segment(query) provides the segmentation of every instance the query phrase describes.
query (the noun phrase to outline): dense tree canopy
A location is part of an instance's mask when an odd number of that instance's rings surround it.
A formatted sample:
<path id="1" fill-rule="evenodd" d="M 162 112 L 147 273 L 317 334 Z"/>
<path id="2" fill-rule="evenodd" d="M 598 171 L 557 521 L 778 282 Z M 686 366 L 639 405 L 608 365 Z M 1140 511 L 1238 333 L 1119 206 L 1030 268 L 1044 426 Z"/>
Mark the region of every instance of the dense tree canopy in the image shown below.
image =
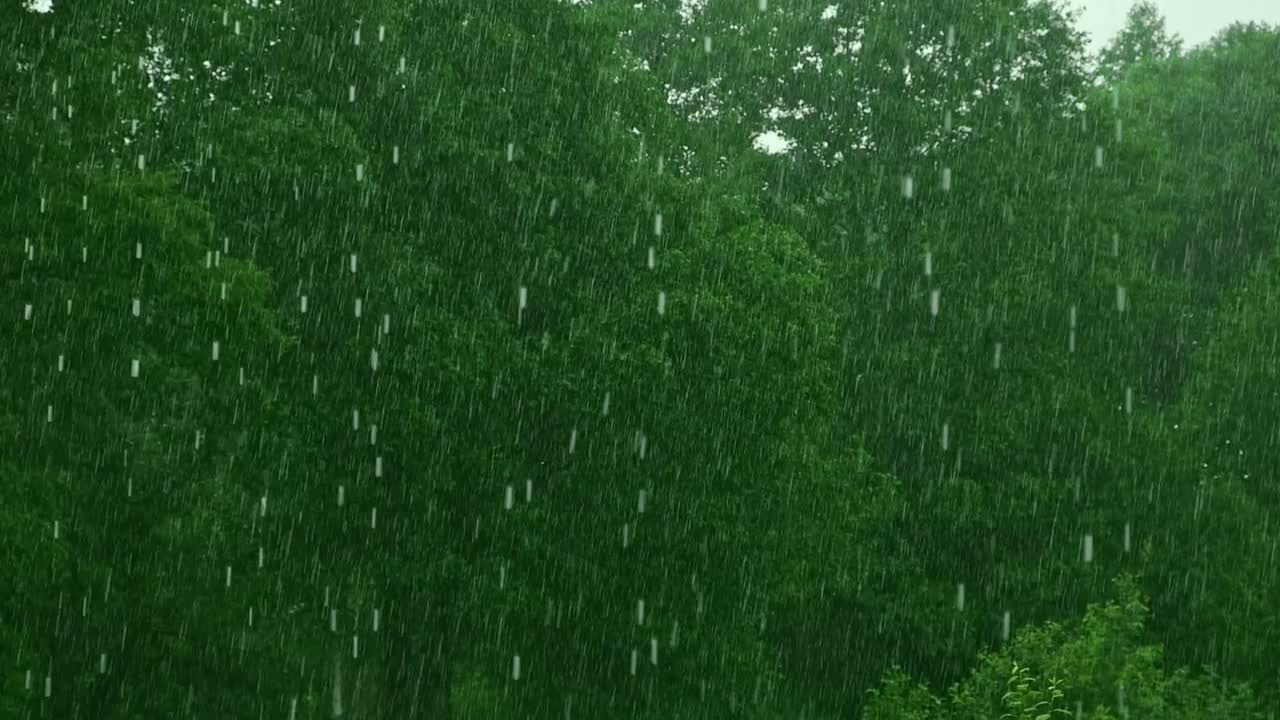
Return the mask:
<path id="1" fill-rule="evenodd" d="M 211 4 L 55 3 L 50 13 L 0 0 L 0 284 L 10 314 L 0 322 L 0 576 L 0 718 L 638 717 L 645 718 L 1262 718 L 1280 702 L 1277 494 L 1268 474 L 1280 459 L 1276 301 L 1277 29 L 1239 24 L 1185 53 L 1150 3 L 1138 3 L 1094 70 L 1069 13 L 1045 0 L 990 0 L 948 5 L 846 1 L 398 0 Z M 787 152 L 761 150 L 765 132 L 786 140 Z"/>

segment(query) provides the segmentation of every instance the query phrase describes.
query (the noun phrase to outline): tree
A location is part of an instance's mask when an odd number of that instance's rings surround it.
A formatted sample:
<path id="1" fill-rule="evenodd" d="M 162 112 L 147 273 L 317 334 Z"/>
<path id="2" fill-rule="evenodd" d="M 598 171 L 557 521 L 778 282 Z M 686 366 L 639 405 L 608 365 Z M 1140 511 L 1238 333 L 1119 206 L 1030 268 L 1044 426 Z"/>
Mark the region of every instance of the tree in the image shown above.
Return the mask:
<path id="1" fill-rule="evenodd" d="M 1097 75 L 1108 83 L 1117 83 L 1131 67 L 1141 62 L 1169 60 L 1178 57 L 1182 50 L 1182 41 L 1178 36 L 1168 32 L 1164 18 L 1154 3 L 1149 0 L 1136 0 L 1127 13 L 1125 25 L 1099 53 Z"/>
<path id="2" fill-rule="evenodd" d="M 1156 717 L 1195 720 L 1212 717 L 1264 718 L 1262 707 L 1248 686 L 1224 681 L 1210 670 L 1195 675 L 1184 669 L 1166 670 L 1161 646 L 1145 644 L 1142 639 L 1148 606 L 1133 580 L 1122 576 L 1116 580 L 1114 598 L 1090 606 L 1082 620 L 1066 624 L 1048 623 L 1021 631 L 1007 649 L 984 655 L 970 676 L 950 688 L 943 698 L 937 698 L 897 670 L 887 674 L 880 689 L 873 691 L 865 716 L 869 720 L 927 719 L 982 720 L 993 717 L 1036 718 L 1068 717 L 1083 712 L 1093 718 Z"/>

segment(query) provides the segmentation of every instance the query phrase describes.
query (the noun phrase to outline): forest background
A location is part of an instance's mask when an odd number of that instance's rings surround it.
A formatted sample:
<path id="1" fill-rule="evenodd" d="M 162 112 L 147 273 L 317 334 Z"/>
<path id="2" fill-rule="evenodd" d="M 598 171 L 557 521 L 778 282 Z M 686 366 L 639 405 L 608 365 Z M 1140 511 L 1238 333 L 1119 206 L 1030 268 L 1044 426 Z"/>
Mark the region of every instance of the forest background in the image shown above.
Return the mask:
<path id="1" fill-rule="evenodd" d="M 0 718 L 872 718 L 877 720 L 1106 718 L 1273 718 L 1280 705 L 1280 489 L 1280 263 L 1277 259 L 1280 31 L 1240 23 L 1187 50 L 1146 3 L 1096 59 L 1062 7 L 1038 0 L 917 1 L 442 0 L 204 3 L 103 0 L 34 13 L 12 0 L 0 4 L 0 484 Z M 785 154 L 755 148 L 762 129 L 786 140 Z"/>

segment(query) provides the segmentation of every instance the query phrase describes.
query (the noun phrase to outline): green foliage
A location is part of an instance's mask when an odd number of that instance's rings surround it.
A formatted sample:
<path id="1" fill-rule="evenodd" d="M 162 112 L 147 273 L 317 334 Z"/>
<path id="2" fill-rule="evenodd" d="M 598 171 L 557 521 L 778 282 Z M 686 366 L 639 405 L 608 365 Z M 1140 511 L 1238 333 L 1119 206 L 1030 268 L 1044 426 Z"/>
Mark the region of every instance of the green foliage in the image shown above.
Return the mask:
<path id="1" fill-rule="evenodd" d="M 1136 0 L 1128 11 L 1125 25 L 1100 53 L 1098 73 L 1102 79 L 1114 83 L 1122 79 L 1127 71 L 1140 62 L 1164 61 L 1178 56 L 1181 52 L 1181 39 L 1169 33 L 1164 20 L 1156 5 L 1148 0 Z"/>
<path id="2" fill-rule="evenodd" d="M 1239 25 L 1186 55 L 1145 2 L 1102 58 L 1112 88 L 1090 88 L 1082 36 L 1055 3 L 997 0 L 940 6 L 882 3 L 493 0 L 244 3 L 193 8 L 110 0 L 35 13 L 0 5 L 0 163 L 13 171 L 0 179 L 0 374 L 0 576 L 0 717 L 507 717 L 1053 719 L 1086 708 L 1090 717 L 1257 718 L 1280 628 L 1269 468 L 1276 462 L 1274 210 L 1265 185 L 1276 168 L 1275 31 Z M 768 128 L 795 142 L 792 152 L 768 156 L 751 145 Z M 1224 672 L 1165 670 L 1212 662 Z M 1133 572 L 1109 597 L 1107 577 Z"/>
<path id="3" fill-rule="evenodd" d="M 1005 649 L 984 655 L 970 677 L 952 686 L 941 700 L 897 669 L 886 674 L 880 687 L 872 692 L 863 718 L 977 720 L 993 717 L 1038 720 L 1073 716 L 1082 711 L 1094 718 L 1151 717 L 1196 719 L 1214 717 L 1263 718 L 1259 700 L 1243 685 L 1225 682 L 1211 671 L 1193 675 L 1184 668 L 1171 672 L 1164 668 L 1162 647 L 1143 643 L 1144 624 L 1150 611 L 1133 579 L 1122 575 L 1114 584 L 1114 599 L 1090 606 L 1081 623 L 1048 623 L 1022 630 Z"/>

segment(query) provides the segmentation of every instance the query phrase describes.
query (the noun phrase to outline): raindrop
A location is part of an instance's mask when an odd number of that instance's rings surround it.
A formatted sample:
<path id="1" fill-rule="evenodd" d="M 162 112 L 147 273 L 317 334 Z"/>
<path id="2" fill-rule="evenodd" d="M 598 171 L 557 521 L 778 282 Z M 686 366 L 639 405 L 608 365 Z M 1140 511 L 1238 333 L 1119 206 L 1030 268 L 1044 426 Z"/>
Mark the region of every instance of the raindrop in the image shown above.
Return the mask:
<path id="1" fill-rule="evenodd" d="M 514 505 L 514 491 L 513 486 L 507 484 L 506 488 L 504 504 L 504 509 L 511 510 Z"/>
<path id="2" fill-rule="evenodd" d="M 377 507 L 371 509 L 371 529 L 377 529 Z"/>
<path id="3" fill-rule="evenodd" d="M 380 609 L 373 609 L 372 624 L 372 628 L 375 633 L 379 631 L 380 625 Z"/>
<path id="4" fill-rule="evenodd" d="M 956 37 L 954 25 L 949 25 L 947 29 L 946 38 L 946 49 L 951 50 L 954 46 Z"/>
<path id="5" fill-rule="evenodd" d="M 758 0 L 758 7 L 760 11 L 767 11 L 768 7 L 768 0 Z"/>
<path id="6" fill-rule="evenodd" d="M 645 620 L 645 602 L 642 598 L 637 600 L 637 625 L 643 625 Z"/>
<path id="7" fill-rule="evenodd" d="M 359 28 L 354 30 L 353 37 L 353 44 L 356 46 L 360 46 L 361 42 L 361 32 Z"/>
<path id="8" fill-rule="evenodd" d="M 943 450 L 945 451 L 949 449 L 949 423 L 943 423 L 941 435 L 941 445 Z"/>
<path id="9" fill-rule="evenodd" d="M 405 57 L 401 56 L 399 60 L 398 72 L 402 74 L 406 71 L 406 61 Z"/>
<path id="10" fill-rule="evenodd" d="M 1126 522 L 1124 526 L 1123 545 L 1124 552 L 1127 553 L 1131 551 L 1131 523 Z"/>
<path id="11" fill-rule="evenodd" d="M 358 635 L 354 635 L 352 638 L 352 655 L 353 659 L 358 659 L 359 655 L 359 642 Z"/>
<path id="12" fill-rule="evenodd" d="M 361 317 L 362 311 L 362 298 L 356 298 L 354 302 L 354 314 L 357 318 Z"/>
<path id="13" fill-rule="evenodd" d="M 1085 534 L 1083 538 L 1083 561 L 1090 564 L 1093 560 L 1094 548 L 1093 538 L 1092 534 Z"/>
<path id="14" fill-rule="evenodd" d="M 521 674 L 521 659 L 519 655 L 515 655 L 513 658 L 512 671 L 512 679 L 516 681 L 520 680 Z"/>
<path id="15" fill-rule="evenodd" d="M 338 495 L 337 500 L 339 508 L 345 506 L 345 487 L 339 484 L 338 489 Z"/>
<path id="16" fill-rule="evenodd" d="M 1127 295 L 1125 287 L 1117 285 L 1116 292 L 1116 304 L 1118 312 L 1125 312 L 1127 305 Z"/>
<path id="17" fill-rule="evenodd" d="M 963 611 L 965 604 L 965 586 L 962 582 L 957 585 L 956 600 L 956 607 L 957 611 Z"/>
<path id="18" fill-rule="evenodd" d="M 631 652 L 630 661 L 630 673 L 633 677 L 637 674 L 638 660 L 638 651 L 633 648 Z M 760 0 L 763 10 L 763 5 L 768 1 L 766 0 Z"/>
<path id="19" fill-rule="evenodd" d="M 952 185 L 952 173 L 951 168 L 945 166 L 942 170 L 942 176 L 941 187 L 944 192 L 950 192 Z"/>
<path id="20" fill-rule="evenodd" d="M 506 150 L 506 157 L 508 163 L 513 162 L 514 156 L 514 143 L 508 143 Z"/>
<path id="21" fill-rule="evenodd" d="M 300 298 L 300 311 L 305 314 L 307 311 L 307 296 L 303 294 Z"/>
<path id="22" fill-rule="evenodd" d="M 656 264 L 656 250 L 654 246 L 650 246 L 648 250 L 648 254 L 647 265 L 648 269 L 653 270 Z"/>
<path id="23" fill-rule="evenodd" d="M 654 217 L 653 231 L 655 236 L 661 236 L 663 229 L 663 215 L 660 213 L 656 213 Z"/>
<path id="24" fill-rule="evenodd" d="M 106 670 L 107 661 L 107 657 L 106 653 L 101 653 L 99 659 L 99 674 L 105 674 Z"/>
<path id="25" fill-rule="evenodd" d="M 352 253 L 349 260 L 350 272 L 353 273 L 357 272 L 357 253 Z"/>
<path id="26" fill-rule="evenodd" d="M 357 182 L 362 182 L 364 178 L 364 164 L 357 164 L 355 170 L 356 178 Z"/>
<path id="27" fill-rule="evenodd" d="M 400 159 L 400 150 L 399 146 L 393 146 L 392 158 L 393 164 L 398 164 Z"/>
<path id="28" fill-rule="evenodd" d="M 909 175 L 904 175 L 901 182 L 902 196 L 907 199 L 911 199 L 913 197 L 914 189 L 913 178 Z"/>
<path id="29" fill-rule="evenodd" d="M 377 350 L 373 348 L 370 355 L 370 362 L 371 370 L 376 372 L 379 368 L 379 358 Z"/>
<path id="30" fill-rule="evenodd" d="M 533 485 L 531 479 L 526 479 L 526 503 L 531 502 L 532 498 L 532 491 Z"/>
<path id="31" fill-rule="evenodd" d="M 30 321 L 32 317 L 33 306 L 30 303 L 26 304 L 25 303 L 23 316 L 25 321 Z"/>
<path id="32" fill-rule="evenodd" d="M 1006 610 L 1003 614 L 1002 623 L 1002 629 L 1001 633 L 1003 641 L 1008 641 L 1011 633 L 1011 612 Z"/>
<path id="33" fill-rule="evenodd" d="M 1096 168 L 1103 168 L 1104 152 L 1103 147 L 1099 145 L 1095 149 L 1094 163 Z"/>
<path id="34" fill-rule="evenodd" d="M 137 160 L 137 167 L 139 171 L 145 171 L 145 156 L 139 153 Z"/>
<path id="35" fill-rule="evenodd" d="M 382 456 L 375 456 L 375 478 L 381 478 L 383 474 L 383 461 Z"/>
<path id="36" fill-rule="evenodd" d="M 1132 387 L 1126 387 L 1125 394 L 1125 408 L 1126 414 L 1132 414 L 1133 408 L 1133 391 Z"/>
<path id="37" fill-rule="evenodd" d="M 231 585 L 232 573 L 232 566 L 226 566 L 225 578 L 226 586 L 228 589 Z"/>
<path id="38" fill-rule="evenodd" d="M 575 452 L 577 439 L 578 435 L 578 431 L 575 427 L 571 432 L 569 443 L 569 453 L 572 454 Z"/>
<path id="39" fill-rule="evenodd" d="M 656 666 L 658 662 L 658 642 L 656 637 L 650 637 L 650 665 Z"/>
<path id="40" fill-rule="evenodd" d="M 57 368 L 60 373 L 65 370 L 65 355 L 59 354 L 57 362 Z"/>
<path id="41" fill-rule="evenodd" d="M 380 25 L 378 33 L 379 42 L 385 42 L 385 30 L 386 30 L 384 25 Z"/>
<path id="42" fill-rule="evenodd" d="M 1069 310 L 1069 352 L 1074 352 L 1076 348 L 1076 329 L 1078 313 L 1077 306 L 1073 304 Z"/>
<path id="43" fill-rule="evenodd" d="M 630 543 L 631 537 L 630 524 L 623 524 L 622 535 L 623 547 L 624 549 L 628 548 Z"/>
<path id="44" fill-rule="evenodd" d="M 132 308 L 131 312 L 134 317 L 140 317 L 140 299 L 135 297 L 132 301 Z"/>
<path id="45" fill-rule="evenodd" d="M 602 416 L 608 416 L 610 411 L 611 397 L 610 393 L 606 392 L 603 402 L 602 409 Z"/>
<path id="46" fill-rule="evenodd" d="M 261 569 L 264 567 L 265 561 L 265 551 L 263 547 L 259 545 L 258 552 L 258 568 Z"/>
<path id="47" fill-rule="evenodd" d="M 939 312 L 940 298 L 940 289 L 934 288 L 930 294 L 930 315 L 936 318 Z"/>
<path id="48" fill-rule="evenodd" d="M 140 359 L 133 359 L 131 365 L 131 377 L 135 378 L 139 377 L 140 367 Z"/>
<path id="49" fill-rule="evenodd" d="M 704 53 L 709 54 L 712 52 L 713 44 L 712 37 L 709 35 L 705 35 L 703 41 L 703 45 Z"/>
<path id="50" fill-rule="evenodd" d="M 933 272 L 932 252 L 926 252 L 924 262 L 924 273 L 926 277 L 932 276 Z"/>
<path id="51" fill-rule="evenodd" d="M 665 315 L 666 300 L 666 296 L 665 292 L 659 292 L 658 297 L 657 310 L 659 315 Z"/>
<path id="52" fill-rule="evenodd" d="M 352 413 L 352 421 L 353 431 L 359 429 L 359 410 L 353 408 Z"/>
<path id="53" fill-rule="evenodd" d="M 638 507 L 637 509 L 639 514 L 643 514 L 646 510 L 647 496 L 647 491 L 641 489 L 638 494 Z"/>
<path id="54" fill-rule="evenodd" d="M 53 523 L 53 539 L 58 540 L 60 536 L 60 522 L 55 520 Z"/>

